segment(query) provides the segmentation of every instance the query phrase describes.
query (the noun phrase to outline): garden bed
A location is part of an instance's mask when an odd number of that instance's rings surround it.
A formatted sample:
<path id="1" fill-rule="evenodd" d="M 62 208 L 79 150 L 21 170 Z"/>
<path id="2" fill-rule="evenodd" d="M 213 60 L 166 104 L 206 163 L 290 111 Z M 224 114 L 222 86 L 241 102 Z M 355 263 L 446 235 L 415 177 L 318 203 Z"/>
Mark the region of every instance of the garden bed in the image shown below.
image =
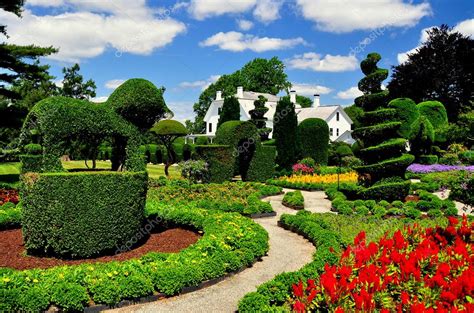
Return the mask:
<path id="1" fill-rule="evenodd" d="M 184 249 L 197 242 L 202 236 L 196 232 L 181 228 L 174 228 L 160 231 L 155 231 L 145 240 L 129 250 L 119 253 L 95 258 L 70 260 L 48 257 L 34 256 L 26 255 L 21 230 L 17 229 L 0 231 L 0 267 L 5 267 L 19 270 L 32 269 L 42 269 L 66 265 L 77 265 L 85 263 L 94 263 L 99 262 L 101 263 L 113 261 L 122 261 L 140 257 L 150 252 L 176 253 Z"/>

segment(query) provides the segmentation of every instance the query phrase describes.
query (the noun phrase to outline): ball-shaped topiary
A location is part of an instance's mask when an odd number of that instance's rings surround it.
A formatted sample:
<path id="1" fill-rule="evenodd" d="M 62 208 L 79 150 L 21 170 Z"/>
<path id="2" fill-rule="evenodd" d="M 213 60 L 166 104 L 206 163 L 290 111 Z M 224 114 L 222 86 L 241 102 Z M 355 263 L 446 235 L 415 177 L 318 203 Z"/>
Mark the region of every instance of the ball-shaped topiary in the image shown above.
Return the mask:
<path id="1" fill-rule="evenodd" d="M 164 117 L 166 114 L 171 112 L 166 105 L 163 96 L 164 88 L 158 88 L 148 80 L 135 78 L 136 79 L 129 79 L 117 88 L 110 96 L 107 101 L 107 104 L 111 106 L 116 112 L 140 129 L 148 129 L 157 121 Z"/>
<path id="2" fill-rule="evenodd" d="M 446 141 L 445 134 L 441 131 L 448 126 L 448 121 L 447 112 L 445 106 L 441 102 L 437 101 L 426 101 L 418 104 L 417 107 L 421 115 L 425 116 L 429 121 L 435 130 L 435 142 L 442 142 Z"/>
<path id="3" fill-rule="evenodd" d="M 329 135 L 329 129 L 328 125 L 324 120 L 317 118 L 307 118 L 298 125 L 297 134 L 299 150 L 302 158 L 310 157 L 314 159 L 317 164 L 326 165 L 328 161 Z"/>
<path id="4" fill-rule="evenodd" d="M 398 98 L 389 102 L 388 107 L 396 109 L 396 116 L 398 120 L 402 123 L 397 133 L 402 137 L 406 139 L 410 139 L 413 135 L 415 131 L 413 127 L 420 115 L 419 109 L 414 101 L 408 98 Z"/>

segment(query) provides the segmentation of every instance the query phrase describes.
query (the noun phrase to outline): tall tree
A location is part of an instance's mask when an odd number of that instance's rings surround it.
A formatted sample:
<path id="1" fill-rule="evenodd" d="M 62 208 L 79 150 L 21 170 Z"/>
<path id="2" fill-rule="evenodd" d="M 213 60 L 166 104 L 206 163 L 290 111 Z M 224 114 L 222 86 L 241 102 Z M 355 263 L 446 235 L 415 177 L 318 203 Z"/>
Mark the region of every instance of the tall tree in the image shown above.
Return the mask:
<path id="1" fill-rule="evenodd" d="M 77 63 L 71 67 L 67 68 L 63 68 L 63 72 L 64 76 L 62 90 L 61 88 L 61 93 L 63 96 L 70 97 L 78 99 L 88 99 L 92 98 L 96 96 L 96 86 L 95 82 L 91 79 L 85 82 L 83 76 L 79 74 L 80 67 Z"/>
<path id="2" fill-rule="evenodd" d="M 392 79 L 388 85 L 391 98 L 407 97 L 412 99 L 417 103 L 429 100 L 437 100 L 444 104 L 448 113 L 449 120 L 453 122 L 457 121 L 459 114 L 474 109 L 472 102 L 474 98 L 474 46 L 474 40 L 457 32 L 452 31 L 446 24 L 432 29 L 427 32 L 428 38 L 416 52 L 410 54 L 407 61 L 393 68 Z"/>
<path id="3" fill-rule="evenodd" d="M 265 116 L 269 109 L 265 105 L 267 99 L 263 96 L 259 96 L 257 100 L 254 103 L 254 109 L 249 111 L 251 118 L 251 122 L 255 125 L 259 132 L 262 141 L 268 140 L 268 136 L 272 129 L 266 127 L 266 123 L 267 119 Z"/>
<path id="4" fill-rule="evenodd" d="M 228 121 L 239 120 L 240 120 L 240 104 L 238 100 L 238 99 L 233 96 L 225 97 L 224 101 L 218 122 L 217 127 L 218 128 L 224 123 Z"/>
<path id="5" fill-rule="evenodd" d="M 312 106 L 313 105 L 313 101 L 308 97 L 300 95 L 296 95 L 296 103 L 300 105 L 303 108 L 307 108 Z"/>
<path id="6" fill-rule="evenodd" d="M 273 120 L 273 137 L 275 141 L 277 152 L 277 164 L 282 168 L 289 169 L 296 162 L 297 156 L 297 118 L 294 104 L 291 102 L 289 97 L 282 97 L 277 104 Z"/>
<path id="7" fill-rule="evenodd" d="M 205 127 L 203 119 L 210 105 L 215 98 L 217 91 L 221 91 L 224 97 L 235 95 L 237 87 L 242 86 L 246 90 L 257 92 L 275 94 L 283 90 L 287 90 L 291 85 L 285 72 L 283 62 L 276 57 L 269 59 L 255 59 L 247 64 L 240 70 L 228 75 L 222 75 L 219 79 L 204 90 L 201 94 L 198 101 L 193 107 L 196 114 L 195 125 L 195 129 L 199 132 L 205 131 Z"/>

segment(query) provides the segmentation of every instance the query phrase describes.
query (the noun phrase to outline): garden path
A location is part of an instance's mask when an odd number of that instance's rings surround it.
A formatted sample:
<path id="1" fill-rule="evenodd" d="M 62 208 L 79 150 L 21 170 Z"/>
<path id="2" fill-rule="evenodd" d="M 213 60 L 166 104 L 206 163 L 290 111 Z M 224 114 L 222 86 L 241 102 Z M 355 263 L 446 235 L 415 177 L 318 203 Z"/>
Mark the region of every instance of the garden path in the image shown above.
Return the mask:
<path id="1" fill-rule="evenodd" d="M 258 285 L 270 280 L 278 274 L 284 272 L 295 271 L 311 261 L 315 248 L 311 243 L 302 237 L 277 226 L 280 215 L 284 213 L 294 214 L 298 212 L 281 205 L 283 195 L 269 196 L 263 200 L 270 202 L 277 216 L 268 218 L 255 219 L 255 221 L 266 229 L 269 235 L 270 249 L 267 256 L 263 257 L 261 262 L 257 262 L 251 267 L 223 281 L 211 286 L 197 291 L 150 303 L 134 305 L 113 310 L 113 312 L 125 313 L 134 312 L 236 312 L 239 301 L 244 295 L 255 290 Z M 324 192 L 304 192 L 305 205 L 311 212 L 330 212 L 330 202 Z M 285 192 L 290 190 L 285 188 Z"/>

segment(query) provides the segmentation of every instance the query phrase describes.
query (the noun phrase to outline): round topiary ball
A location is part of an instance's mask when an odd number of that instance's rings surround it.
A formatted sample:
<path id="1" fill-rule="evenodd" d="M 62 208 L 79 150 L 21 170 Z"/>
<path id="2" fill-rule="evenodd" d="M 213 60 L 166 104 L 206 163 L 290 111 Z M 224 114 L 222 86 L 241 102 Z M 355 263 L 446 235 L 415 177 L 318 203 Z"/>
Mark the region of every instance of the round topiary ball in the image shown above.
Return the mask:
<path id="1" fill-rule="evenodd" d="M 166 135 L 173 136 L 184 136 L 187 134 L 187 130 L 185 126 L 181 123 L 177 121 L 173 120 L 163 120 L 159 122 L 158 122 L 154 127 L 150 129 L 150 131 L 156 133 L 157 135 L 161 135 L 166 136 Z"/>
<path id="2" fill-rule="evenodd" d="M 163 96 L 164 88 L 158 88 L 148 80 L 135 78 L 136 79 L 130 79 L 125 82 L 116 89 L 107 100 L 107 104 L 111 106 L 113 110 L 140 129 L 147 130 L 157 121 L 163 118 L 166 114 L 171 112 L 166 105 Z"/>

